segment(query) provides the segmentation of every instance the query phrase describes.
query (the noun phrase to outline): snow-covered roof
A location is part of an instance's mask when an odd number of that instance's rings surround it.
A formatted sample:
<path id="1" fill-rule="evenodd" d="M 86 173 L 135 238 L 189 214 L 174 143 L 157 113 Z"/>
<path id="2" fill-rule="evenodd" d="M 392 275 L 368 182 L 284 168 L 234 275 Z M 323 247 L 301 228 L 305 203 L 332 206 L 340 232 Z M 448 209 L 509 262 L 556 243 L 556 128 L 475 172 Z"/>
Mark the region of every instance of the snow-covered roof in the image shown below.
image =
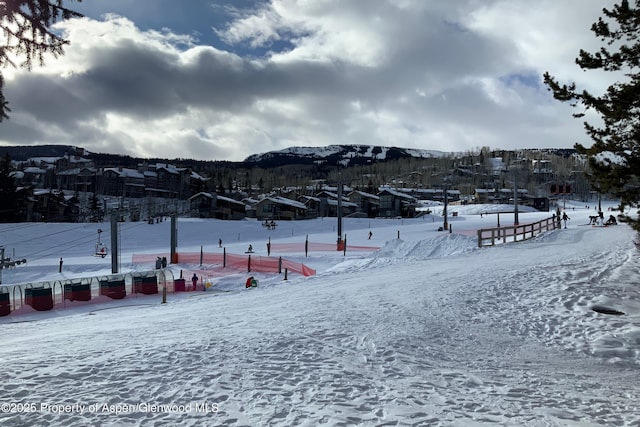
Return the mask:
<path id="1" fill-rule="evenodd" d="M 388 193 L 396 197 L 408 200 L 412 200 L 414 201 L 417 200 L 413 197 L 407 194 L 405 194 L 401 192 L 387 188 L 385 188 L 379 193 L 381 194 Z"/>
<path id="2" fill-rule="evenodd" d="M 38 167 L 32 166 L 22 169 L 24 173 L 37 174 L 41 174 L 46 173 L 46 170 Z"/>
<path id="3" fill-rule="evenodd" d="M 259 200 L 252 198 L 244 198 L 242 201 L 246 204 L 253 205 L 257 204 L 259 201 Z"/>
<path id="4" fill-rule="evenodd" d="M 278 204 L 286 205 L 301 209 L 307 209 L 306 205 L 300 202 L 290 199 L 278 196 L 269 196 L 262 200 L 261 201 L 267 200 L 272 202 Z"/>
<path id="5" fill-rule="evenodd" d="M 78 167 L 74 168 L 58 172 L 57 175 L 64 176 L 70 176 L 77 175 L 80 173 L 81 169 Z"/>
<path id="6" fill-rule="evenodd" d="M 136 170 L 135 169 L 125 168 L 106 168 L 105 167 L 104 172 L 110 171 L 115 173 L 123 177 L 128 177 L 135 178 L 144 179 L 144 175 Z"/>
<path id="7" fill-rule="evenodd" d="M 179 168 L 172 164 L 162 163 L 155 163 L 157 164 L 152 164 L 148 165 L 149 168 L 154 169 L 157 171 L 159 169 L 163 169 L 169 173 L 174 174 L 178 174 L 183 171 L 187 170 L 187 168 Z"/>
<path id="8" fill-rule="evenodd" d="M 338 194 L 336 193 L 330 192 L 325 190 L 320 193 L 320 195 L 326 195 L 328 199 L 333 199 L 337 200 L 338 198 Z M 347 199 L 349 198 L 344 195 L 343 194 L 342 200 L 345 201 L 350 201 Z"/>
<path id="9" fill-rule="evenodd" d="M 210 180 L 210 178 L 206 178 L 194 171 L 191 171 L 190 178 L 195 180 L 206 181 Z"/>
<path id="10" fill-rule="evenodd" d="M 54 164 L 59 160 L 63 158 L 64 157 L 32 157 L 34 158 L 29 158 L 27 162 L 41 163 Z"/>
<path id="11" fill-rule="evenodd" d="M 375 200 L 379 200 L 379 196 L 369 193 L 364 192 L 359 190 L 354 190 L 348 195 L 350 196 L 353 194 L 357 194 L 362 196 L 366 198 L 374 199 Z"/>
<path id="12" fill-rule="evenodd" d="M 346 201 L 342 201 L 341 205 L 344 207 L 358 207 L 358 204 L 351 202 Z M 327 199 L 327 204 L 333 206 L 337 206 L 338 202 L 338 200 L 334 199 Z"/>
<path id="13" fill-rule="evenodd" d="M 499 193 L 510 194 L 508 193 L 512 194 L 514 191 L 513 189 L 505 188 L 498 190 L 501 192 Z M 523 194 L 528 194 L 528 190 L 526 189 L 517 189 L 517 192 Z"/>
<path id="14" fill-rule="evenodd" d="M 312 196 L 308 196 L 307 195 L 303 196 L 300 196 L 300 199 L 305 199 L 303 200 L 309 201 L 320 202 L 320 198 Z"/>
<path id="15" fill-rule="evenodd" d="M 218 200 L 220 200 L 240 205 L 245 205 L 245 203 L 238 201 L 234 199 L 223 196 L 217 194 L 213 194 L 208 192 L 200 192 L 190 197 L 188 200 L 192 200 L 200 197 L 204 197 L 212 199 L 215 197 Z"/>
<path id="16" fill-rule="evenodd" d="M 89 159 L 84 158 L 79 156 L 64 156 L 66 157 L 61 157 L 69 161 L 69 163 L 89 163 L 93 162 Z"/>

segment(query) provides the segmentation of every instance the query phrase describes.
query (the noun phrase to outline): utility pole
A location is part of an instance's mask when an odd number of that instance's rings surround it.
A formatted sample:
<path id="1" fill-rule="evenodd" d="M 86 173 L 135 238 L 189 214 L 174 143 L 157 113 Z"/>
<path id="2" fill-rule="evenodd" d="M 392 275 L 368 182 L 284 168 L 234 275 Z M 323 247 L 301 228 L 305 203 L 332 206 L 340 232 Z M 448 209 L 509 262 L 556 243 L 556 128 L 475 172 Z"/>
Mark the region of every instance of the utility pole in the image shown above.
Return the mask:
<path id="1" fill-rule="evenodd" d="M 518 208 L 518 194 L 517 173 L 517 169 L 514 169 L 514 224 L 515 226 L 519 225 Z"/>
<path id="2" fill-rule="evenodd" d="M 176 214 L 172 214 L 171 217 L 170 248 L 170 263 L 174 264 L 178 262 L 177 252 L 176 247 L 177 249 L 177 219 Z"/>
<path id="3" fill-rule="evenodd" d="M 602 212 L 601 201 L 601 195 L 602 194 L 598 193 L 598 213 Z"/>
<path id="4" fill-rule="evenodd" d="M 111 226 L 111 256 L 112 272 L 113 274 L 118 273 L 118 256 L 119 252 L 118 233 L 118 213 L 112 213 L 110 218 Z"/>
<path id="5" fill-rule="evenodd" d="M 444 217 L 443 230 L 446 231 L 449 229 L 448 220 L 448 215 L 447 211 L 448 203 L 448 180 L 449 179 L 445 178 L 444 193 L 444 204 L 443 215 Z"/>
<path id="6" fill-rule="evenodd" d="M 342 243 L 342 194 L 343 190 L 341 180 L 338 183 L 337 196 L 338 194 L 337 207 L 337 240 L 338 248 Z"/>

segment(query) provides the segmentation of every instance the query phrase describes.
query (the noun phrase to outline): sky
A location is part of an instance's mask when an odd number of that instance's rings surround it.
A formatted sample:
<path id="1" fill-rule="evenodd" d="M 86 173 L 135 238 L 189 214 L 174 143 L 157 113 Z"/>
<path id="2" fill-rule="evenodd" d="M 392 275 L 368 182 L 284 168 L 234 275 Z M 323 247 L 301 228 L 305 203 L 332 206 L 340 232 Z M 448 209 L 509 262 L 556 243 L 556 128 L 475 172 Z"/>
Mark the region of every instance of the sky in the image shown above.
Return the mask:
<path id="1" fill-rule="evenodd" d="M 247 255 L 242 253 L 251 242 L 258 257 L 266 257 L 266 242 L 271 238 L 272 256 L 303 263 L 316 271 L 316 275 L 261 273 L 204 263 L 169 264 L 159 277 L 191 277 L 194 272 L 211 287 L 206 291 L 171 293 L 173 282 L 168 279 L 167 303 L 161 304 L 161 295 L 131 295 L 117 301 L 97 296 L 97 287 L 90 303 L 58 299 L 54 310 L 37 312 L 26 306 L 0 318 L 0 362 L 5 368 L 0 386 L 0 424 L 5 425 L 99 425 L 352 426 L 407 425 L 434 426 L 556 426 L 637 425 L 640 421 L 640 322 L 639 259 L 629 226 L 591 227 L 587 216 L 595 214 L 594 204 L 567 201 L 567 228 L 552 230 L 528 241 L 478 248 L 475 231 L 496 226 L 498 210 L 503 227 L 510 225 L 509 205 L 449 206 L 452 233 L 436 231 L 442 223 L 441 206 L 432 207 L 433 215 L 412 219 L 343 219 L 349 245 L 347 252 L 311 250 L 305 257 L 302 242 L 335 244 L 335 218 L 278 222 L 276 230 L 268 230 L 255 220 L 233 221 L 178 218 L 178 257 L 190 253 Z M 26 264 L 3 271 L 2 284 L 10 289 L 49 282 L 59 294 L 62 282 L 109 277 L 111 260 L 92 256 L 97 228 L 104 229 L 103 239 L 111 251 L 110 224 L 30 224 L 0 224 L 0 234 L 8 257 L 28 259 Z M 170 223 L 124 222 L 118 223 L 120 239 L 119 273 L 156 274 L 153 263 L 133 263 L 133 254 L 169 254 Z M 522 224 L 549 218 L 549 212 L 532 212 L 523 208 L 519 216 Z M 611 316 L 593 311 L 599 306 L 625 313 Z M 258 288 L 245 289 L 245 280 L 252 275 L 258 280 Z M 603 201 L 606 216 L 614 203 Z M 352 247 L 379 247 L 375 252 Z M 59 273 L 59 256 L 65 261 Z"/>
<path id="2" fill-rule="evenodd" d="M 613 0 L 456 0 L 374 0 L 298 0 L 188 1 L 156 0 L 145 2 L 87 0 L 68 4 L 86 16 L 55 25 L 70 42 L 61 58 L 47 58 L 45 66 L 26 70 L 4 69 L 6 94 L 12 110 L 11 119 L 0 124 L 0 145 L 62 144 L 80 146 L 90 151 L 148 157 L 241 161 L 250 155 L 297 146 L 324 146 L 332 144 L 378 145 L 456 152 L 480 149 L 571 148 L 577 141 L 589 145 L 580 120 L 571 118 L 572 108 L 554 100 L 541 80 L 546 70 L 559 79 L 600 94 L 612 82 L 600 73 L 583 73 L 574 61 L 580 49 L 595 51 L 601 46 L 589 29 Z"/>

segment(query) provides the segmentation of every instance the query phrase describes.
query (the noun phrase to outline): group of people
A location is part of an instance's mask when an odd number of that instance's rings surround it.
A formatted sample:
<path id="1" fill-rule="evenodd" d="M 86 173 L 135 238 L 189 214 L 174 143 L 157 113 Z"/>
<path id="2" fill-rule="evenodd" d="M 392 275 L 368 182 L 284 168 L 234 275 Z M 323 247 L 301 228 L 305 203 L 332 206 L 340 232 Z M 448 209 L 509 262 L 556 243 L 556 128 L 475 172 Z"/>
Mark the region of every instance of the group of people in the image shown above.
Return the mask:
<path id="1" fill-rule="evenodd" d="M 561 213 L 559 208 L 558 207 L 555 213 L 554 211 L 553 218 L 553 219 L 557 221 L 558 227 L 561 228 L 561 222 L 564 222 L 564 227 L 566 230 L 567 226 L 567 221 L 571 219 L 565 211 Z"/>
<path id="2" fill-rule="evenodd" d="M 266 220 L 261 224 L 268 229 L 273 230 L 275 229 L 277 225 L 274 220 Z"/>
<path id="3" fill-rule="evenodd" d="M 604 226 L 617 225 L 617 220 L 614 215 L 610 215 L 608 219 L 605 222 L 603 212 L 599 211 L 597 215 L 589 215 L 589 225 Z M 559 207 L 553 217 L 558 220 L 558 225 L 560 225 L 561 220 L 564 224 L 564 228 L 567 229 L 567 222 L 570 218 L 565 211 L 561 213 Z"/>
<path id="4" fill-rule="evenodd" d="M 589 224 L 593 225 L 608 226 L 613 225 L 617 225 L 617 220 L 615 216 L 614 215 L 610 215 L 608 219 L 605 221 L 603 212 L 599 212 L 598 215 L 595 215 L 589 216 Z"/>
<path id="5" fill-rule="evenodd" d="M 166 268 L 167 266 L 167 258 L 163 256 L 164 257 L 157 257 L 155 265 L 156 269 Z"/>

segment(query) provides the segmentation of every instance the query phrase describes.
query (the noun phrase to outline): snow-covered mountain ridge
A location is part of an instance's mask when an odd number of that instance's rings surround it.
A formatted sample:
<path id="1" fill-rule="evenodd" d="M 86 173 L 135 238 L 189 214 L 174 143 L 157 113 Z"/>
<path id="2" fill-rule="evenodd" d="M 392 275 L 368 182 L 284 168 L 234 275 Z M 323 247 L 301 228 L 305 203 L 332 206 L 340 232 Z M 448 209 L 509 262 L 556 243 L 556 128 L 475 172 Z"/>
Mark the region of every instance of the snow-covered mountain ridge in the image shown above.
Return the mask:
<path id="1" fill-rule="evenodd" d="M 429 158 L 442 157 L 447 154 L 441 151 L 431 150 L 379 146 L 362 145 L 331 145 L 323 147 L 290 147 L 286 149 L 251 155 L 245 159 L 245 163 L 256 163 L 260 166 L 268 166 L 275 167 L 290 164 L 322 164 L 350 166 L 411 157 L 418 158 Z"/>

